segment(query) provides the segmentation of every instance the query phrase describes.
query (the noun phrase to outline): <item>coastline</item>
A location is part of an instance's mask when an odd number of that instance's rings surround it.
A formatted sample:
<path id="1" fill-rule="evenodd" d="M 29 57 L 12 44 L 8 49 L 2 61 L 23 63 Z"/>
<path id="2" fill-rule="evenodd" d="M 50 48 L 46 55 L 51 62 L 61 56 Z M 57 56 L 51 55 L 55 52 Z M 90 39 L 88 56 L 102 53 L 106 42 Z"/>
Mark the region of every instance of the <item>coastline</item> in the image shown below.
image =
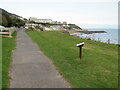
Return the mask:
<path id="1" fill-rule="evenodd" d="M 103 43 L 114 44 L 118 44 L 119 46 L 120 43 L 118 43 L 118 33 L 117 29 L 113 30 L 109 29 L 102 29 L 104 30 L 100 29 L 90 29 L 90 33 L 89 31 L 84 31 L 86 30 L 82 31 L 84 30 L 77 32 L 79 31 L 75 31 L 73 32 L 74 31 L 69 31 L 69 34 L 72 35 L 82 38 L 91 40 L 98 41 Z M 86 32 L 88 33 L 83 33 Z"/>
<path id="2" fill-rule="evenodd" d="M 68 31 L 70 34 L 75 33 L 83 33 L 87 34 L 98 33 L 107 33 L 107 32 L 102 30 L 98 31 L 91 31 L 83 29 L 82 30 L 80 29 L 78 30 L 74 30 Z"/>

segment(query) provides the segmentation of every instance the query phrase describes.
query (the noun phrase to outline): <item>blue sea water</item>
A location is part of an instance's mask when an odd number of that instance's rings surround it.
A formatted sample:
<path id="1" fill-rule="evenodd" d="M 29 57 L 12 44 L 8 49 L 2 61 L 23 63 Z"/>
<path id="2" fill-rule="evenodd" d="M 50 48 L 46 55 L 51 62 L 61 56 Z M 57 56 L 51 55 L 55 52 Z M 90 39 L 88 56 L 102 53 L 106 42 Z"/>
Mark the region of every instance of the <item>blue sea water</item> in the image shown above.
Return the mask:
<path id="1" fill-rule="evenodd" d="M 86 30 L 93 31 L 105 31 L 108 33 L 95 33 L 91 34 L 77 33 L 76 33 L 70 35 L 75 35 L 80 37 L 83 38 L 89 38 L 93 40 L 100 41 L 101 42 L 108 43 L 108 39 L 109 40 L 111 44 L 120 44 L 118 41 L 118 29 L 100 29 L 96 28 L 98 29 L 88 29 Z"/>

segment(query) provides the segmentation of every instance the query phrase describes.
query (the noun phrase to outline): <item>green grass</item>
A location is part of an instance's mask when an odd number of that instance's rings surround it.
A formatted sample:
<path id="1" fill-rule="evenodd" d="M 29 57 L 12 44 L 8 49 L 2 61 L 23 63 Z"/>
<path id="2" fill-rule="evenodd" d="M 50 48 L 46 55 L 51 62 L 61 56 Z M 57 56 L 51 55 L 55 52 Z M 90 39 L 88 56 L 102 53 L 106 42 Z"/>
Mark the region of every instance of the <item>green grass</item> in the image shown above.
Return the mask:
<path id="1" fill-rule="evenodd" d="M 2 87 L 2 37 L 0 37 L 0 90 Z"/>
<path id="2" fill-rule="evenodd" d="M 107 44 L 93 41 L 84 39 L 81 39 L 77 37 L 68 35 L 65 34 L 57 31 L 53 31 L 39 32 L 31 31 L 26 33 L 32 38 L 32 40 L 38 44 L 40 48 L 44 53 L 46 55 L 51 59 L 56 67 L 59 71 L 65 78 L 69 82 L 71 83 L 72 87 L 77 88 L 117 88 L 118 86 L 118 46 L 113 44 Z M 77 46 L 76 48 L 76 44 L 81 42 L 85 42 L 85 44 L 83 48 L 83 56 L 82 60 L 79 60 L 79 50 Z"/>
<path id="3" fill-rule="evenodd" d="M 15 31 L 13 34 L 14 37 L 12 38 L 2 37 L 2 88 L 8 88 L 9 86 L 9 81 L 10 79 L 9 74 L 10 66 L 12 59 L 12 50 L 14 50 L 16 45 L 15 41 L 15 37 L 17 33 Z"/>

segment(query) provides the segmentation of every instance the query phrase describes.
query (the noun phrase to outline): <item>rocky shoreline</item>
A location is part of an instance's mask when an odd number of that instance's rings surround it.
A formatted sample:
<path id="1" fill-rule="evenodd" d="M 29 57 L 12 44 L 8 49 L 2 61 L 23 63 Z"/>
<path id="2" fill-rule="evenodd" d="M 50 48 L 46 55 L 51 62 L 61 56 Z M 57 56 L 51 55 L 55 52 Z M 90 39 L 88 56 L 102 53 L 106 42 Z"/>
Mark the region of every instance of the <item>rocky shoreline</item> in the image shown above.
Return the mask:
<path id="1" fill-rule="evenodd" d="M 105 31 L 78 31 L 78 32 L 87 34 L 100 33 L 108 33 Z"/>
<path id="2" fill-rule="evenodd" d="M 105 31 L 94 31 L 82 30 L 71 30 L 73 31 L 68 31 L 70 34 L 75 33 L 83 33 L 87 34 L 100 33 L 108 33 Z"/>

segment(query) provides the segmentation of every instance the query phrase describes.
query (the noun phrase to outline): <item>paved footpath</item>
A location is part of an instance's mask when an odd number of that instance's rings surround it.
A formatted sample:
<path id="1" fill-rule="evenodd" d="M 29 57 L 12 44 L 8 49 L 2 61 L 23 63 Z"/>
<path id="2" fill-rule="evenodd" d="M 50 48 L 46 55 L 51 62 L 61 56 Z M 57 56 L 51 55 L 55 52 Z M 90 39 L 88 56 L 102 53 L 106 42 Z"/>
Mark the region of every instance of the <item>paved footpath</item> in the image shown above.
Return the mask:
<path id="1" fill-rule="evenodd" d="M 69 86 L 68 82 L 65 81 L 55 68 L 50 59 L 43 54 L 40 50 L 38 46 L 32 41 L 24 31 L 18 31 L 18 34 L 16 39 L 17 43 L 16 51 L 15 49 L 13 52 L 13 59 L 11 73 L 10 72 L 11 79 L 10 88 L 68 88 Z"/>

